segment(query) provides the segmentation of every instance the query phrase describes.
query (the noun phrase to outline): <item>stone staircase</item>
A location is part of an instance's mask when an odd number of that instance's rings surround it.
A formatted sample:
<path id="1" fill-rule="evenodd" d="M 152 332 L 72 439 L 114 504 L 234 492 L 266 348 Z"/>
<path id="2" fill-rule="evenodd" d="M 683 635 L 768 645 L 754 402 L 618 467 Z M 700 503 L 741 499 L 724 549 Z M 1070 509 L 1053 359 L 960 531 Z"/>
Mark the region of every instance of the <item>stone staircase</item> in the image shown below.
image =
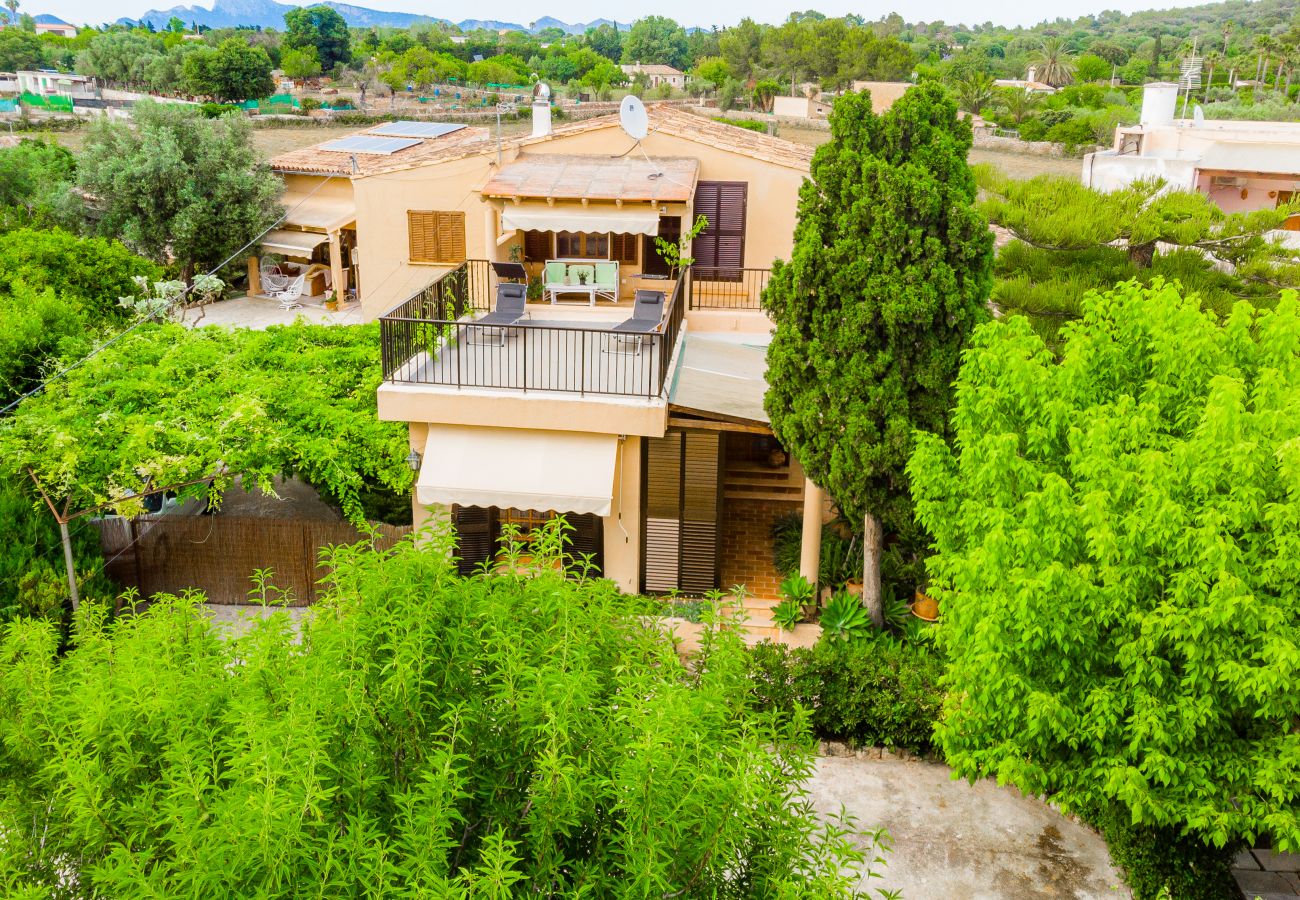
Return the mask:
<path id="1" fill-rule="evenodd" d="M 812 624 L 800 624 L 793 631 L 778 628 L 770 612 L 781 600 L 746 596 L 737 603 L 732 605 L 730 611 L 738 628 L 742 629 L 745 643 L 751 647 L 765 640 L 794 647 L 807 647 L 815 644 L 821 633 L 820 626 Z"/>
<path id="2" fill-rule="evenodd" d="M 724 472 L 724 499 L 729 500 L 760 500 L 801 501 L 803 494 L 803 478 L 795 478 L 790 466 L 772 467 L 757 463 L 728 460 Z"/>

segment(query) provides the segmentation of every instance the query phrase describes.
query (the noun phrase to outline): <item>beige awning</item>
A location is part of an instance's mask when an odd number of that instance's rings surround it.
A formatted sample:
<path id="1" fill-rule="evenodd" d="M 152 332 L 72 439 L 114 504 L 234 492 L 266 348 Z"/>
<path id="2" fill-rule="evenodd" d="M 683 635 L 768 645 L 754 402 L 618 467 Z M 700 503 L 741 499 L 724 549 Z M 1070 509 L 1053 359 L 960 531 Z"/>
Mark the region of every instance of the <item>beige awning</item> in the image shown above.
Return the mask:
<path id="1" fill-rule="evenodd" d="M 1198 163 L 1198 168 L 1203 171 L 1220 171 L 1228 173 L 1253 173 L 1292 176 L 1300 173 L 1300 154 L 1294 144 L 1237 142 L 1216 142 L 1207 149 Z"/>
<path id="2" fill-rule="evenodd" d="M 344 198 L 293 192 L 288 192 L 280 198 L 280 203 L 286 212 L 285 223 L 304 228 L 334 231 L 356 220 L 355 202 Z"/>
<path id="3" fill-rule="evenodd" d="M 310 259 L 315 248 L 328 240 L 327 235 L 318 233 L 287 230 L 273 230 L 265 236 L 261 243 L 263 250 L 281 254 L 288 257 L 304 259 Z"/>
<path id="4" fill-rule="evenodd" d="M 654 236 L 658 234 L 659 214 L 654 208 L 640 210 L 611 208 L 607 210 L 553 208 L 549 207 L 522 207 L 508 204 L 502 215 L 501 224 L 504 231 L 512 230 L 630 234 L 640 234 Z"/>
<path id="5" fill-rule="evenodd" d="M 420 505 L 460 505 L 608 515 L 611 508 L 618 440 L 615 435 L 502 428 L 430 424 L 415 494 Z"/>

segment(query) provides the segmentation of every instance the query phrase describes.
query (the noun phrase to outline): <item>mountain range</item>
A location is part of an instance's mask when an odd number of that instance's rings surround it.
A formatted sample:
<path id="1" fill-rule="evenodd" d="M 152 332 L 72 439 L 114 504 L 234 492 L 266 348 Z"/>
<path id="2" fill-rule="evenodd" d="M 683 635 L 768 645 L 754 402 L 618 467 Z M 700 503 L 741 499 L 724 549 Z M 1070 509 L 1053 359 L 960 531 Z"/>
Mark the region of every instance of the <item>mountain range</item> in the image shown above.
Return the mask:
<path id="1" fill-rule="evenodd" d="M 195 24 L 212 28 L 246 26 L 284 29 L 284 13 L 298 7 L 273 0 L 216 0 L 211 9 L 196 5 L 180 5 L 167 9 L 148 11 L 136 19 L 122 18 L 117 22 L 129 25 L 148 23 L 156 29 L 163 29 L 174 16 L 189 26 Z M 443 18 L 408 13 L 377 10 L 331 0 L 324 0 L 323 4 L 337 10 L 350 27 L 392 27 L 405 28 L 418 23 L 441 23 L 454 24 L 465 31 L 479 29 L 520 31 L 535 33 L 550 27 L 557 27 L 569 34 L 580 34 L 590 28 L 605 24 L 614 25 L 625 31 L 631 26 L 602 18 L 588 23 L 569 23 L 547 16 L 527 25 L 493 20 L 471 19 L 453 23 Z"/>

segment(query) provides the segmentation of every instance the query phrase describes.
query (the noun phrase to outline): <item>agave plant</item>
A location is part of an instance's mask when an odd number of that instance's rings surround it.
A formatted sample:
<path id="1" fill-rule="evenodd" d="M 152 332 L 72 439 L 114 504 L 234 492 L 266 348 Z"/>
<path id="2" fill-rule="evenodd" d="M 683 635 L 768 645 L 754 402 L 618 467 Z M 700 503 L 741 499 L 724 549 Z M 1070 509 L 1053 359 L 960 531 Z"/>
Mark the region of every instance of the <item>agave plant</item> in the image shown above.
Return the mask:
<path id="1" fill-rule="evenodd" d="M 867 612 L 857 597 L 841 591 L 834 595 L 822 610 L 820 622 L 824 635 L 829 635 L 834 638 L 848 639 L 866 634 L 872 626 Z"/>
<path id="2" fill-rule="evenodd" d="M 793 630 L 795 626 L 801 623 L 804 617 L 804 610 L 802 604 L 792 598 L 787 598 L 771 609 L 771 616 L 778 627 L 787 630 Z"/>

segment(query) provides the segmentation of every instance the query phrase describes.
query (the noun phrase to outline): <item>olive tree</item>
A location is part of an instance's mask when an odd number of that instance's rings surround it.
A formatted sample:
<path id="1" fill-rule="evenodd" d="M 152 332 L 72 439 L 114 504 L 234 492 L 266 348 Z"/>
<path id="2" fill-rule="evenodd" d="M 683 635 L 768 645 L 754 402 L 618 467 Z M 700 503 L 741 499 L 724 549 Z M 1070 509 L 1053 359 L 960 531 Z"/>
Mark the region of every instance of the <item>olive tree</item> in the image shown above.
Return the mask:
<path id="1" fill-rule="evenodd" d="M 1059 358 L 1020 316 L 988 324 L 976 333 L 957 382 L 952 445 L 940 434 L 920 437 L 909 467 L 918 517 L 935 538 L 928 566 L 944 618 L 937 636 L 949 659 L 946 707 L 936 732 L 949 762 L 964 777 L 995 776 L 1031 794 L 1050 793 L 1072 810 L 1119 807 L 1123 819 L 1152 833 L 1158 846 L 1185 834 L 1220 847 L 1268 832 L 1278 849 L 1300 849 L 1300 730 L 1300 566 L 1300 305 L 1294 292 L 1285 293 L 1274 311 L 1260 311 L 1242 302 L 1222 321 L 1173 286 L 1128 284 L 1083 299 L 1081 320 L 1064 325 Z"/>
<path id="2" fill-rule="evenodd" d="M 873 114 L 869 94 L 847 94 L 837 101 L 831 116 L 831 140 L 815 152 L 809 178 L 801 189 L 792 260 L 776 263 L 762 302 L 776 325 L 768 356 L 768 391 L 765 403 L 775 434 L 802 464 L 811 479 L 830 493 L 845 514 L 865 524 L 864 602 L 878 625 L 883 624 L 881 578 L 884 532 L 910 529 L 912 510 L 905 468 L 915 428 L 943 434 L 961 352 L 971 331 L 986 315 L 984 305 L 991 285 L 992 235 L 973 205 L 977 188 L 965 158 L 972 144 L 971 126 L 958 118 L 956 103 L 935 83 L 911 89 L 883 115 Z"/>

